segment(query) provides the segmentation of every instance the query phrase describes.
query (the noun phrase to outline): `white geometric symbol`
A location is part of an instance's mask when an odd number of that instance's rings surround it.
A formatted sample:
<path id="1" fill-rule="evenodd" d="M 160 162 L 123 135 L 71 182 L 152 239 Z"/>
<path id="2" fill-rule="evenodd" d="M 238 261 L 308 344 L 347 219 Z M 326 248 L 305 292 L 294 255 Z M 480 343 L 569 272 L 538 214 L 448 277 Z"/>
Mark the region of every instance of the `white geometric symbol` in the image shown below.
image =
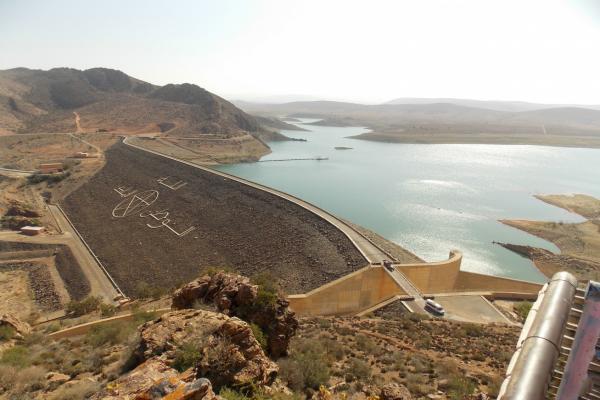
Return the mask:
<path id="1" fill-rule="evenodd" d="M 112 213 L 113 217 L 122 218 L 134 213 L 136 213 L 144 209 L 154 203 L 159 196 L 159 192 L 155 190 L 150 190 L 136 194 L 129 198 L 127 198 L 122 201 L 113 209 Z"/>

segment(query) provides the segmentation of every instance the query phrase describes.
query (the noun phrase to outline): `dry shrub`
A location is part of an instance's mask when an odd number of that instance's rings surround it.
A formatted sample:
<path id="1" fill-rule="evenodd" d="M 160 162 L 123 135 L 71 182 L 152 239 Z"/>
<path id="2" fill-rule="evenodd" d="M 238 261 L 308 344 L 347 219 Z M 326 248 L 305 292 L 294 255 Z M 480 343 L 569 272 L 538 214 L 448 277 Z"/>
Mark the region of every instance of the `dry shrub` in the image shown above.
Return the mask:
<path id="1" fill-rule="evenodd" d="M 75 384 L 67 386 L 63 385 L 57 390 L 53 392 L 49 398 L 49 400 L 81 400 L 87 398 L 100 390 L 100 385 L 98 382 L 82 381 Z"/>

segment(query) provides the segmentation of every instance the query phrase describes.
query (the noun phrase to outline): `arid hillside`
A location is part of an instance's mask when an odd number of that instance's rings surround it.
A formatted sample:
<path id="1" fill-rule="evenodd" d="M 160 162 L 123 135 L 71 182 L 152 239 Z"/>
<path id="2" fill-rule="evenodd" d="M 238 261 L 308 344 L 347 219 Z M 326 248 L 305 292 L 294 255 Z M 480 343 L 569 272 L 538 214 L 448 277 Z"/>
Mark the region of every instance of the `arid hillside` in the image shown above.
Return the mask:
<path id="1" fill-rule="evenodd" d="M 286 139 L 272 128 L 264 127 L 254 118 L 220 97 L 192 84 L 170 84 L 160 87 L 131 77 L 121 71 L 103 68 L 95 68 L 82 71 L 68 68 L 57 68 L 46 71 L 18 68 L 0 71 L 0 134 L 20 133 L 77 132 L 112 132 L 126 134 L 152 133 L 177 140 L 196 138 L 206 140 L 199 147 L 222 143 L 228 146 L 236 146 L 239 142 L 256 141 L 250 152 L 241 151 L 241 160 L 255 159 L 271 151 L 263 140 Z M 219 153 L 217 147 L 214 152 Z"/>

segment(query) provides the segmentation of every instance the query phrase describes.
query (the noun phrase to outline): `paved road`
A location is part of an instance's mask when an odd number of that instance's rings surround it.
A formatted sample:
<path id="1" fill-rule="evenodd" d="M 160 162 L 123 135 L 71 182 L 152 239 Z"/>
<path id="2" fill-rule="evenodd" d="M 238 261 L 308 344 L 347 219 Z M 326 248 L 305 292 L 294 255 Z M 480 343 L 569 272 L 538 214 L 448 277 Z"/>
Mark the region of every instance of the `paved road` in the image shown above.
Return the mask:
<path id="1" fill-rule="evenodd" d="M 303 200 L 291 195 L 244 179 L 209 168 L 204 167 L 135 145 L 129 142 L 129 136 L 123 140 L 123 143 L 135 148 L 180 162 L 194 167 L 241 183 L 260 190 L 265 191 L 292 202 L 312 212 L 333 225 L 346 235 L 349 239 L 365 258 L 371 264 L 380 262 L 387 259 L 392 259 L 392 257 L 376 246 L 360 233 L 344 222 L 320 208 Z M 419 312 L 424 310 L 425 301 L 419 292 L 400 271 L 395 270 L 393 273 L 389 271 L 388 272 L 402 289 L 408 294 L 414 298 Z"/>
<path id="2" fill-rule="evenodd" d="M 50 205 L 49 209 L 63 233 L 59 235 L 26 236 L 15 232 L 0 232 L 0 240 L 44 244 L 63 244 L 69 246 L 74 256 L 77 260 L 84 274 L 90 283 L 91 289 L 90 295 L 102 297 L 106 303 L 113 303 L 113 300 L 119 293 L 105 274 L 100 266 L 60 211 L 56 206 Z"/>

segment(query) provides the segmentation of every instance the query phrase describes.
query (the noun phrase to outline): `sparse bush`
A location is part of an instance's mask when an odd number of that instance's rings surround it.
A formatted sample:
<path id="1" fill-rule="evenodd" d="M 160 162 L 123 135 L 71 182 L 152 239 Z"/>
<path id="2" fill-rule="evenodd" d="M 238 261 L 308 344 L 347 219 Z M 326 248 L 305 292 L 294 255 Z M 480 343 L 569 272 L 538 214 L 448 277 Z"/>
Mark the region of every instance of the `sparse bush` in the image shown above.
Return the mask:
<path id="1" fill-rule="evenodd" d="M 448 394 L 452 400 L 461 400 L 467 397 L 473 393 L 475 389 L 475 384 L 471 380 L 464 376 L 457 375 L 452 378 L 449 382 L 449 389 Z"/>
<path id="2" fill-rule="evenodd" d="M 92 327 L 86 336 L 86 341 L 95 348 L 106 344 L 113 345 L 123 342 L 126 340 L 132 330 L 127 328 L 126 324 L 118 322 L 98 325 Z"/>
<path id="3" fill-rule="evenodd" d="M 148 299 L 157 300 L 169 292 L 166 288 L 155 286 L 150 285 L 145 282 L 140 282 L 136 287 L 135 292 L 137 298 L 144 299 Z"/>
<path id="4" fill-rule="evenodd" d="M 15 336 L 15 332 L 14 328 L 11 327 L 13 326 L 5 325 L 1 325 L 0 328 L 0 342 L 5 341 L 7 341 L 11 339 Z"/>
<path id="5" fill-rule="evenodd" d="M 100 308 L 101 316 L 104 317 L 110 317 L 115 315 L 117 310 L 115 306 L 111 304 L 107 304 L 103 303 L 101 305 L 100 303 Z"/>
<path id="6" fill-rule="evenodd" d="M 295 342 L 290 356 L 286 359 L 280 361 L 280 375 L 288 384 L 292 388 L 299 391 L 307 389 L 318 389 L 321 385 L 326 384 L 330 377 L 329 363 L 327 358 L 327 354 L 321 343 L 308 340 Z"/>
<path id="7" fill-rule="evenodd" d="M 66 309 L 66 313 L 74 317 L 78 317 L 98 310 L 101 303 L 101 299 L 99 297 L 89 296 L 84 299 L 80 301 L 71 301 L 67 304 Z"/>
<path id="8" fill-rule="evenodd" d="M 19 368 L 24 368 L 30 365 L 30 356 L 28 348 L 18 345 L 4 351 L 0 359 L 0 363 L 13 366 Z"/>
<path id="9" fill-rule="evenodd" d="M 175 357 L 172 366 L 180 372 L 182 372 L 196 365 L 199 360 L 201 359 L 202 355 L 199 344 L 195 341 L 192 341 L 185 343 L 178 348 L 175 354 Z"/>
<path id="10" fill-rule="evenodd" d="M 369 382 L 372 377 L 371 367 L 364 361 L 359 359 L 355 358 L 351 360 L 349 368 L 348 373 L 353 375 L 355 379 L 361 382 Z"/>
<path id="11" fill-rule="evenodd" d="M 45 376 L 47 371 L 42 368 L 38 366 L 31 366 L 17 372 L 13 383 L 15 389 L 19 392 L 24 393 L 41 390 L 45 387 L 46 381 Z"/>
<path id="12" fill-rule="evenodd" d="M 467 323 L 464 326 L 465 331 L 468 336 L 474 337 L 478 337 L 482 336 L 485 332 L 483 325 Z"/>
<path id="13" fill-rule="evenodd" d="M 259 326 L 251 322 L 250 327 L 254 336 L 259 344 L 264 351 L 267 351 L 268 346 L 268 342 L 267 337 Z"/>
<path id="14" fill-rule="evenodd" d="M 532 302 L 523 301 L 523 302 L 516 303 L 513 307 L 514 310 L 521 319 L 523 322 L 527 317 L 529 313 L 533 304 Z"/>
<path id="15" fill-rule="evenodd" d="M 61 173 L 53 174 L 44 174 L 36 173 L 31 175 L 27 177 L 28 184 L 32 185 L 44 182 L 51 184 L 57 183 L 69 177 L 71 175 L 69 171 Z"/>
<path id="16" fill-rule="evenodd" d="M 100 384 L 96 382 L 85 381 L 81 381 L 81 382 L 67 387 L 63 386 L 59 388 L 59 389 L 52 393 L 50 400 L 79 400 L 89 398 L 93 394 L 99 391 L 100 387 Z"/>

